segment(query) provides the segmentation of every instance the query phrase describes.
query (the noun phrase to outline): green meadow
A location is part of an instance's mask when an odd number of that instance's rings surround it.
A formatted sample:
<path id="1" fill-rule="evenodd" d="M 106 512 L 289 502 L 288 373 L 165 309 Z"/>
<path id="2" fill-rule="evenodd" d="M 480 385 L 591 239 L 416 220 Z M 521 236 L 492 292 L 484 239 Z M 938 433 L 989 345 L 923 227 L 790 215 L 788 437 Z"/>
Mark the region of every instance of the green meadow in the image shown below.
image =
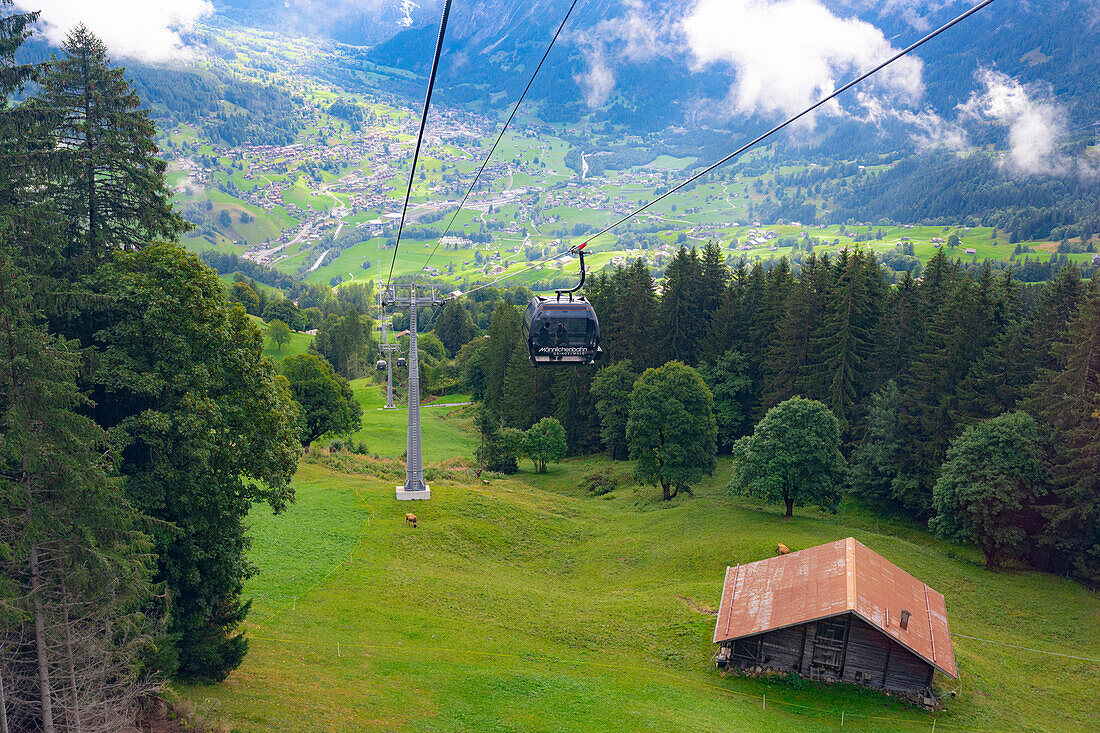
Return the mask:
<path id="1" fill-rule="evenodd" d="M 794 680 L 760 680 L 720 674 L 713 669 L 711 637 L 725 566 L 770 557 L 779 541 L 796 550 L 851 535 L 945 594 L 953 632 L 1015 645 L 1090 658 L 1100 649 L 1100 599 L 1069 580 L 1023 570 L 986 571 L 976 550 L 932 540 L 922 528 L 879 518 L 847 504 L 835 515 L 799 508 L 793 520 L 783 520 L 778 509 L 726 495 L 731 463 L 721 458 L 716 474 L 690 496 L 661 504 L 652 488 L 632 485 L 629 464 L 596 457 L 551 464 L 548 474 L 532 474 L 529 462 L 512 478 L 475 479 L 469 461 L 476 440 L 464 408 L 424 408 L 424 440 L 432 500 L 398 504 L 392 494 L 403 473 L 405 410 L 383 411 L 380 389 L 359 379 L 352 384 L 365 410 L 360 438 L 372 453 L 395 459 L 316 454 L 302 463 L 294 481 L 298 501 L 279 517 L 259 506 L 250 514 L 251 557 L 261 572 L 248 581 L 250 655 L 223 684 L 176 687 L 178 693 L 212 712 L 228 730 L 245 731 L 930 731 L 1085 731 L 1100 728 L 1100 664 L 955 637 L 961 680 L 937 679 L 938 691 L 958 691 L 936 715 L 862 688 Z M 623 486 L 605 497 L 590 497 L 577 488 L 582 476 L 600 467 L 622 474 Z M 404 525 L 405 511 L 417 513 L 419 529 Z"/>

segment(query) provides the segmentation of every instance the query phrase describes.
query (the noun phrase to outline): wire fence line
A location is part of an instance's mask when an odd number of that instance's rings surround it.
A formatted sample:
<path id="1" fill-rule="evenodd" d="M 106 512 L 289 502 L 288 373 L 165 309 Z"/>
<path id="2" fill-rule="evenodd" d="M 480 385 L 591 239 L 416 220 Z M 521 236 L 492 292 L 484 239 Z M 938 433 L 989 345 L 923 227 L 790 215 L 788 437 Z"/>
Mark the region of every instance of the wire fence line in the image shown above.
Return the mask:
<path id="1" fill-rule="evenodd" d="M 842 709 L 821 707 L 775 698 L 768 699 L 767 693 L 758 694 L 739 691 L 723 685 L 708 682 L 656 667 L 646 667 L 574 658 L 556 657 L 540 653 L 499 652 L 438 646 L 429 647 L 401 644 L 385 644 L 354 642 L 347 643 L 339 641 L 332 647 L 332 653 L 342 657 L 344 650 L 359 649 L 370 652 L 400 651 L 405 654 L 433 655 L 450 664 L 463 664 L 461 657 L 547 663 L 580 668 L 592 668 L 615 672 L 632 671 L 661 677 L 714 691 L 760 704 L 762 712 L 766 712 L 769 705 L 808 711 L 833 719 L 843 727 L 844 721 L 861 722 L 887 722 L 896 727 L 974 731 L 981 733 L 1001 733 L 1003 729 L 981 727 L 946 721 L 938 717 L 920 720 L 852 712 Z M 249 639 L 274 643 L 304 646 L 320 646 L 312 640 L 253 635 L 249 634 Z"/>
<path id="2" fill-rule="evenodd" d="M 1100 663 L 1100 658 L 1096 658 L 1073 655 L 1065 653 L 1056 652 L 1033 648 L 1000 641 L 986 639 L 959 633 L 952 632 L 951 636 L 974 640 L 987 643 L 1043 654 L 1091 662 Z"/>

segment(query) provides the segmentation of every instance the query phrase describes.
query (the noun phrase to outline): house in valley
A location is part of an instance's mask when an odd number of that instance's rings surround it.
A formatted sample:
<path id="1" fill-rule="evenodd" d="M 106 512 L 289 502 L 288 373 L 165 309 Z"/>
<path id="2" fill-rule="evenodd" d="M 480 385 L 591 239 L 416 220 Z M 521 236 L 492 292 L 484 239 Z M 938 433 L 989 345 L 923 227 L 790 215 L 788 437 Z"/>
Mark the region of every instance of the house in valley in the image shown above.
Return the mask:
<path id="1" fill-rule="evenodd" d="M 713 640 L 719 647 L 715 657 L 718 668 L 796 673 L 808 678 L 855 683 L 897 694 L 929 707 L 937 706 L 931 687 L 935 672 L 958 678 L 943 596 L 852 538 L 846 539 L 727 569 Z"/>

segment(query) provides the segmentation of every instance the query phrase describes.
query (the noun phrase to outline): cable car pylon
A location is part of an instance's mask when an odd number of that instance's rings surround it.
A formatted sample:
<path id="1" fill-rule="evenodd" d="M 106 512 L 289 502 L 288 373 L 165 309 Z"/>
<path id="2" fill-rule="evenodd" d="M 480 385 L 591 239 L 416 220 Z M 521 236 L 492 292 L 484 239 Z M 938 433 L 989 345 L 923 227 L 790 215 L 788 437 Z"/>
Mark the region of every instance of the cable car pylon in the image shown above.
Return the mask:
<path id="1" fill-rule="evenodd" d="M 421 444 L 419 377 L 417 339 L 417 310 L 420 305 L 442 306 L 444 302 L 433 286 L 413 285 L 393 286 L 383 299 L 383 305 L 408 307 L 409 312 L 408 398 L 407 450 L 406 455 L 406 476 L 405 483 L 396 487 L 396 500 L 430 500 L 430 487 L 423 479 L 423 468 Z"/>
<path id="2" fill-rule="evenodd" d="M 380 295 L 381 344 L 379 348 L 385 357 L 384 367 L 387 372 L 386 409 L 394 409 L 393 398 L 392 369 L 392 353 L 400 349 L 399 343 L 389 344 L 387 340 L 387 333 L 386 329 L 387 323 L 381 292 Z M 383 366 L 381 360 L 377 365 L 380 370 Z"/>

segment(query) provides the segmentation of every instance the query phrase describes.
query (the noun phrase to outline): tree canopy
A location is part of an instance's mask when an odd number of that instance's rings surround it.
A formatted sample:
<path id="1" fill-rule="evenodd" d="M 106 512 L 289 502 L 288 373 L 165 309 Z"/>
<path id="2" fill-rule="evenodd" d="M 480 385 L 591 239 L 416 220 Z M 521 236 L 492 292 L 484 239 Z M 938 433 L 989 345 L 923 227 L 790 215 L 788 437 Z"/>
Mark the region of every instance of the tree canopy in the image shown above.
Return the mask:
<path id="1" fill-rule="evenodd" d="M 663 500 L 670 500 L 681 490 L 690 490 L 690 486 L 714 471 L 717 429 L 713 412 L 713 397 L 696 370 L 678 361 L 671 361 L 660 367 L 647 369 L 635 383 L 630 399 L 630 415 L 626 426 L 631 458 L 636 461 L 635 477 L 644 482 L 661 485 Z"/>
<path id="2" fill-rule="evenodd" d="M 285 358 L 281 364 L 282 373 L 289 384 L 290 392 L 299 407 L 299 429 L 301 444 L 307 448 L 314 440 L 327 433 L 344 434 L 358 430 L 361 426 L 362 407 L 355 398 L 346 380 L 338 374 L 327 361 L 312 354 L 299 354 Z"/>
<path id="3" fill-rule="evenodd" d="M 1042 536 L 1044 521 L 1040 504 L 1046 494 L 1049 473 L 1036 421 L 1025 412 L 1012 412 L 982 422 L 969 428 L 953 441 L 949 449 L 933 494 L 936 514 L 929 522 L 930 528 L 940 537 L 957 541 L 974 541 L 982 551 L 989 566 L 996 566 L 1006 559 L 1025 557 Z"/>
<path id="4" fill-rule="evenodd" d="M 786 508 L 785 517 L 792 517 L 794 505 L 815 504 L 826 510 L 834 510 L 839 502 L 847 465 L 840 450 L 839 421 L 831 411 L 819 401 L 794 397 L 769 410 L 751 435 L 738 440 L 734 447 L 735 477 L 728 487 L 731 493 L 739 493 L 775 503 L 783 502 Z"/>
<path id="5" fill-rule="evenodd" d="M 545 417 L 527 430 L 524 436 L 524 454 L 531 459 L 537 472 L 542 473 L 546 472 L 547 463 L 561 460 L 565 456 L 567 448 L 565 431 L 559 421 L 551 417 Z"/>

